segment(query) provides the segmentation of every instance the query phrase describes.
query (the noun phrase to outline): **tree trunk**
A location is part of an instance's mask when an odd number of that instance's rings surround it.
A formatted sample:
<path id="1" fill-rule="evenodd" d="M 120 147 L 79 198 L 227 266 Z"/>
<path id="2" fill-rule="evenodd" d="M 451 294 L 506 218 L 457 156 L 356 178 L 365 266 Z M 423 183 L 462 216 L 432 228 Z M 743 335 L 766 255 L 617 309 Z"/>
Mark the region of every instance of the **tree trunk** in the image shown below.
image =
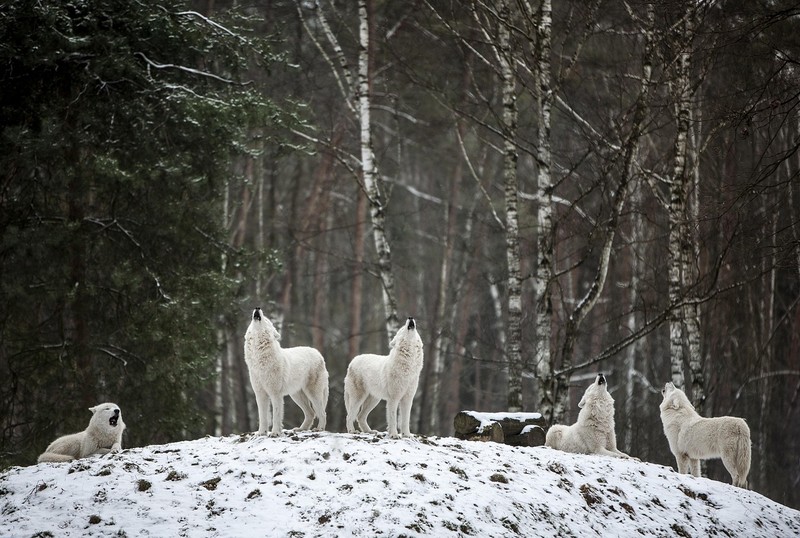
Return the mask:
<path id="1" fill-rule="evenodd" d="M 672 380 L 676 387 L 683 388 L 685 384 L 683 369 L 687 361 L 684 348 L 686 311 L 676 306 L 684 299 L 685 293 L 684 284 L 687 280 L 684 274 L 685 261 L 688 257 L 687 250 L 691 248 L 688 236 L 688 217 L 687 213 L 689 178 L 687 171 L 688 138 L 690 123 L 690 98 L 691 94 L 690 81 L 691 57 L 692 7 L 687 5 L 689 13 L 683 19 L 678 44 L 679 48 L 675 84 L 677 127 L 673 171 L 670 188 L 669 227 L 669 298 L 672 311 L 669 322 L 670 326 L 670 357 Z"/>
<path id="2" fill-rule="evenodd" d="M 542 413 L 548 420 L 552 420 L 554 404 L 554 369 L 551 350 L 551 332 L 553 311 L 550 290 L 550 283 L 553 277 L 555 230 L 553 226 L 553 213 L 551 165 L 552 158 L 550 141 L 552 96 L 550 55 L 551 50 L 552 10 L 551 0 L 543 0 L 538 27 L 538 56 L 536 64 L 538 81 L 537 104 L 539 108 L 539 120 L 537 158 L 538 163 L 537 186 L 537 244 L 537 265 L 535 277 L 535 292 L 536 296 L 535 323 L 536 346 L 535 352 L 536 375 L 538 390 L 538 412 Z"/>
<path id="3" fill-rule="evenodd" d="M 393 337 L 399 325 L 390 247 L 386 233 L 384 207 L 379 183 L 380 179 L 375 161 L 372 143 L 372 131 L 370 111 L 371 101 L 371 63 L 374 55 L 370 29 L 373 24 L 374 8 L 372 0 L 359 0 L 360 40 L 357 95 L 360 124 L 361 160 L 365 193 L 368 199 L 373 233 L 378 260 L 378 270 L 381 281 L 387 338 L 387 344 Z"/>
<path id="4" fill-rule="evenodd" d="M 690 128 L 689 149 L 688 153 L 691 157 L 691 180 L 692 194 L 688 209 L 684 232 L 690 247 L 683 249 L 682 269 L 681 273 L 683 278 L 682 286 L 684 290 L 688 290 L 696 276 L 697 270 L 692 268 L 698 267 L 700 263 L 700 250 L 698 233 L 699 219 L 699 201 L 700 175 L 699 142 L 696 130 Z M 691 397 L 697 411 L 702 414 L 705 401 L 705 362 L 702 354 L 701 335 L 700 304 L 693 302 L 684 307 L 683 315 L 685 323 L 689 368 L 691 376 Z M 691 124 L 697 124 L 699 119 L 690 116 Z M 694 110 L 690 108 L 690 113 Z"/>
<path id="5" fill-rule="evenodd" d="M 511 42 L 511 32 L 512 22 L 508 3 L 504 1 L 501 6 L 498 24 L 499 42 L 498 58 L 501 71 L 503 114 L 503 139 L 504 161 L 503 170 L 505 190 L 506 221 L 505 226 L 507 269 L 507 305 L 506 320 L 507 332 L 505 352 L 508 369 L 507 409 L 512 412 L 522 411 L 522 377 L 521 326 L 522 311 L 518 209 L 517 149 L 516 145 L 517 123 L 516 82 Z"/>
<path id="6" fill-rule="evenodd" d="M 461 411 L 454 418 L 455 437 L 460 439 L 471 440 L 491 441 L 516 446 L 540 446 L 544 444 L 547 423 L 541 413 L 483 413 L 471 411 Z"/>

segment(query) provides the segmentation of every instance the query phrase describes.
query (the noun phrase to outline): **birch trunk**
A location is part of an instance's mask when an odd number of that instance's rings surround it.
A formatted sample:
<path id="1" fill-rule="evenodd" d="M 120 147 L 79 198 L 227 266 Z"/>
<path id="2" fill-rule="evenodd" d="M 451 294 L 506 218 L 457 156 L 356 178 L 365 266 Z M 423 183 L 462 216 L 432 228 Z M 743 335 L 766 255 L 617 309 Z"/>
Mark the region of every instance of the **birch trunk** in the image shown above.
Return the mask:
<path id="1" fill-rule="evenodd" d="M 699 218 L 699 184 L 700 180 L 698 135 L 695 130 L 690 130 L 689 149 L 689 155 L 691 163 L 691 184 L 692 190 L 691 201 L 687 213 L 688 218 L 684 230 L 686 239 L 689 243 L 688 247 L 683 249 L 682 268 L 681 273 L 683 277 L 682 285 L 684 290 L 689 289 L 690 284 L 696 277 L 694 269 L 700 261 L 700 250 L 697 229 Z M 696 301 L 684 306 L 683 313 L 687 344 L 689 368 L 691 376 L 691 397 L 697 411 L 702 413 L 705 400 L 705 377 L 704 372 L 705 366 L 702 353 L 701 336 L 700 305 Z M 694 124 L 696 119 L 691 114 L 690 119 Z"/>
<path id="2" fill-rule="evenodd" d="M 516 145 L 517 121 L 516 87 L 511 42 L 511 25 L 509 4 L 504 1 L 501 5 L 498 27 L 499 47 L 498 56 L 501 72 L 503 115 L 503 139 L 504 163 L 503 170 L 505 190 L 506 220 L 505 226 L 507 267 L 507 334 L 505 351 L 508 368 L 507 408 L 509 412 L 520 412 L 522 407 L 521 300 L 520 258 L 518 212 L 517 149 Z"/>
<path id="3" fill-rule="evenodd" d="M 550 346 L 553 309 L 550 291 L 550 284 L 553 274 L 555 231 L 553 227 L 553 214 L 551 166 L 552 157 L 550 144 L 552 95 L 551 84 L 551 65 L 550 61 L 551 47 L 552 12 L 551 0 L 543 0 L 538 29 L 538 48 L 539 54 L 537 63 L 539 120 L 537 158 L 538 162 L 537 189 L 538 206 L 537 211 L 537 266 L 535 276 L 536 311 L 535 328 L 536 341 L 535 358 L 538 395 L 538 410 L 547 420 L 552 420 L 554 403 L 554 385 L 552 356 Z"/>
<path id="4" fill-rule="evenodd" d="M 684 366 L 687 361 L 684 348 L 685 310 L 676 306 L 685 298 L 683 284 L 686 280 L 684 273 L 685 250 L 690 248 L 687 233 L 687 211 L 689 176 L 687 172 L 687 154 L 690 117 L 690 82 L 691 52 L 689 46 L 692 27 L 691 16 L 687 14 L 683 21 L 680 43 L 680 50 L 676 68 L 676 78 L 675 82 L 677 126 L 673 170 L 670 188 L 669 227 L 669 300 L 673 309 L 669 320 L 670 330 L 670 358 L 672 382 L 677 387 L 685 387 Z"/>
<path id="5" fill-rule="evenodd" d="M 387 344 L 393 337 L 399 325 L 397 311 L 394 277 L 392 270 L 391 253 L 386 233 L 384 208 L 379 183 L 379 177 L 373 152 L 370 108 L 371 104 L 371 60 L 373 55 L 370 31 L 373 8 L 371 0 L 359 0 L 360 38 L 357 95 L 360 126 L 361 159 L 364 188 L 368 203 L 378 261 L 378 271 L 380 276 L 385 317 L 385 325 L 387 336 Z"/>

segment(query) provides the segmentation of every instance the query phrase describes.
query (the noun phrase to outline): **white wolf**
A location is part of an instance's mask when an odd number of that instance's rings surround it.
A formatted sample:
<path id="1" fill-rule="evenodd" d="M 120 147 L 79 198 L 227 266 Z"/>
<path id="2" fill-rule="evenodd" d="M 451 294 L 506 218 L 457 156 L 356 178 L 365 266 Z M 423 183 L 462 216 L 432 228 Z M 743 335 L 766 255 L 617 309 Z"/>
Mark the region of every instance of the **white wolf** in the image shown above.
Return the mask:
<path id="1" fill-rule="evenodd" d="M 603 374 L 599 372 L 594 383 L 588 387 L 578 405 L 580 409 L 577 422 L 570 426 L 556 424 L 550 427 L 546 435 L 545 445 L 549 447 L 567 452 L 582 454 L 596 454 L 626 458 L 630 457 L 617 449 L 615 432 L 614 409 L 614 400 L 608 392 L 606 380 Z"/>
<path id="2" fill-rule="evenodd" d="M 60 437 L 50 444 L 45 451 L 38 458 L 38 462 L 65 462 L 86 457 L 93 454 L 104 454 L 121 450 L 121 441 L 125 425 L 122 420 L 120 408 L 115 403 L 103 403 L 88 409 L 93 413 L 87 428 L 81 432 Z"/>
<path id="3" fill-rule="evenodd" d="M 280 342 L 281 335 L 264 315 L 259 307 L 253 311 L 251 322 L 245 334 L 244 354 L 257 403 L 259 418 L 259 434 L 266 434 L 269 427 L 269 406 L 272 405 L 272 427 L 269 436 L 278 436 L 282 434 L 282 425 L 284 410 L 284 396 L 288 394 L 297 403 L 304 413 L 304 419 L 299 430 L 309 430 L 314 420 L 318 419 L 318 430 L 324 430 L 326 426 L 326 407 L 329 393 L 328 374 L 323 357 L 318 350 L 308 347 L 281 348 Z"/>
<path id="4" fill-rule="evenodd" d="M 742 418 L 725 416 L 713 418 L 704 418 L 699 415 L 683 391 L 668 382 L 662 391 L 663 400 L 660 406 L 660 415 L 671 452 L 675 456 L 679 473 L 690 473 L 695 476 L 700 477 L 700 460 L 716 458 L 721 458 L 725 467 L 731 475 L 733 484 L 743 488 L 747 488 L 747 478 L 751 463 L 751 448 L 750 429 Z"/>
<path id="5" fill-rule="evenodd" d="M 407 323 L 400 328 L 391 342 L 389 355 L 362 354 L 352 358 L 345 378 L 344 391 L 347 416 L 347 430 L 350 434 L 355 432 L 353 424 L 356 419 L 362 432 L 377 433 L 367 424 L 367 416 L 381 400 L 387 400 L 387 419 L 389 436 L 394 438 L 410 436 L 410 413 L 423 364 L 423 345 L 413 318 L 409 317 Z M 398 435 L 398 407 L 400 433 Z"/>

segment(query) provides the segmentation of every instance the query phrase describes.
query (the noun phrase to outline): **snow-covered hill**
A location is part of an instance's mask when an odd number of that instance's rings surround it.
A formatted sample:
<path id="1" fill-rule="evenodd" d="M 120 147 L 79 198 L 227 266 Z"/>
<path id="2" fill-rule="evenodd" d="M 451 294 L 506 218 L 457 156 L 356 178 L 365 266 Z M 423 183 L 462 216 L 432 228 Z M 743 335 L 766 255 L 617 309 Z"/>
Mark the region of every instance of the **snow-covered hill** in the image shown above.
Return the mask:
<path id="1" fill-rule="evenodd" d="M 61 464 L 43 464 L 11 469 L 0 475 L 0 537 L 90 536 L 227 537 L 268 536 L 306 537 L 323 536 L 579 536 L 663 536 L 794 537 L 800 535 L 800 513 L 752 492 L 714 481 L 683 476 L 664 466 L 605 457 L 571 455 L 544 448 L 516 448 L 490 443 L 469 442 L 448 438 L 390 440 L 380 436 L 304 432 L 277 439 L 249 435 L 213 438 L 126 450 L 122 453 Z"/>

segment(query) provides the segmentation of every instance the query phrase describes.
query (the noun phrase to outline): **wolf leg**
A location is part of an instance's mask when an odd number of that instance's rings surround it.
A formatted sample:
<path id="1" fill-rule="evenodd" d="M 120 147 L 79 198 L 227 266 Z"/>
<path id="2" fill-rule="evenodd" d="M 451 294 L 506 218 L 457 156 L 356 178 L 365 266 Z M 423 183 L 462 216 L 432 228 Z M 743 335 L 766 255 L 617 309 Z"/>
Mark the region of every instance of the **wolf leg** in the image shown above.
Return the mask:
<path id="1" fill-rule="evenodd" d="M 278 436 L 282 435 L 282 422 L 284 410 L 284 404 L 283 397 L 279 395 L 275 396 L 270 395 L 270 400 L 272 407 L 272 428 L 269 436 Z"/>
<path id="2" fill-rule="evenodd" d="M 302 424 L 296 429 L 301 431 L 310 429 L 314 419 L 314 412 L 310 401 L 306 394 L 301 390 L 289 395 L 301 409 L 303 411 L 304 417 Z"/>
<path id="3" fill-rule="evenodd" d="M 373 409 L 380 403 L 380 399 L 369 395 L 367 395 L 364 401 L 360 404 L 360 408 L 358 412 L 357 421 L 362 432 L 376 434 L 378 432 L 370 427 L 367 421 L 368 416 Z"/>

